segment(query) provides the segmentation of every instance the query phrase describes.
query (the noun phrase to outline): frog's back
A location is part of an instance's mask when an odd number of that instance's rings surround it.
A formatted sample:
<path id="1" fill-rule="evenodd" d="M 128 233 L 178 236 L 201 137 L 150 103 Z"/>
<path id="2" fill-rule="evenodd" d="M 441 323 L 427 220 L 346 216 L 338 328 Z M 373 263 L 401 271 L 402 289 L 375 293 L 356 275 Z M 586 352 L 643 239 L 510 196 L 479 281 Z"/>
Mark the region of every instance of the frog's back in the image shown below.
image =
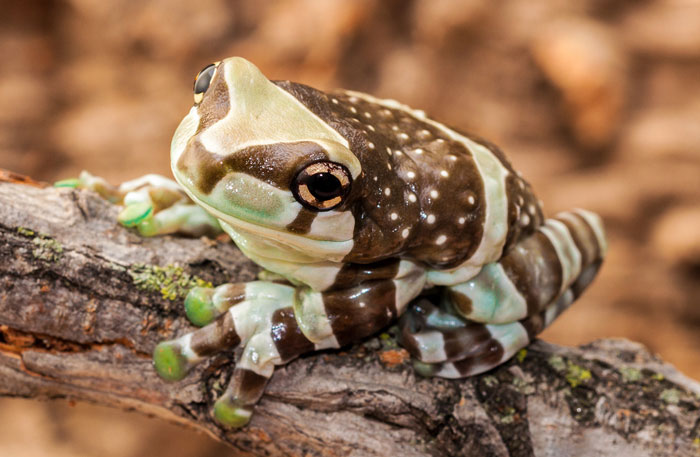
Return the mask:
<path id="1" fill-rule="evenodd" d="M 532 193 L 529 185 L 514 170 L 497 147 L 480 139 L 456 131 L 427 117 L 422 111 L 415 110 L 392 100 L 382 100 L 360 92 L 338 91 L 327 94 L 304 85 L 284 81 L 277 83 L 345 137 L 362 164 L 362 195 L 354 209 L 355 219 L 354 249 L 347 256 L 346 261 L 365 263 L 393 256 L 412 258 L 433 268 L 454 268 L 465 263 L 482 264 L 496 260 L 515 240 L 534 231 L 543 221 L 541 206 Z"/>

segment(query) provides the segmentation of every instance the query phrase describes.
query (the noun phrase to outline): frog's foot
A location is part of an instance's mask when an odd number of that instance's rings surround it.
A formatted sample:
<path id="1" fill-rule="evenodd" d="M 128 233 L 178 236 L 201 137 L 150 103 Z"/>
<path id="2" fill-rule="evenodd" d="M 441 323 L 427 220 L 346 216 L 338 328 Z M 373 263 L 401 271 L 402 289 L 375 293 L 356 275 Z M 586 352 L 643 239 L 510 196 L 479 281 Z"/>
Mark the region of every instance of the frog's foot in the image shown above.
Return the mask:
<path id="1" fill-rule="evenodd" d="M 213 409 L 214 418 L 225 427 L 240 427 L 248 422 L 255 404 L 262 394 L 275 365 L 283 364 L 300 354 L 314 347 L 302 334 L 296 323 L 293 307 L 295 291 L 291 286 L 260 281 L 241 284 L 226 284 L 214 289 L 194 289 L 187 298 L 191 307 L 188 311 L 189 317 L 199 325 L 208 322 L 214 316 L 214 320 L 206 326 L 173 340 L 161 343 L 154 350 L 155 369 L 163 379 L 175 381 L 183 378 L 194 365 L 219 352 L 233 349 L 242 344 L 243 348 L 226 391 L 216 402 Z M 295 342 L 301 341 L 306 344 L 295 346 Z"/>
<path id="2" fill-rule="evenodd" d="M 176 182 L 162 176 L 151 174 L 123 183 L 118 187 L 112 186 L 104 179 L 83 171 L 77 179 L 70 179 L 56 182 L 55 187 L 69 187 L 91 189 L 110 202 L 125 206 L 117 217 L 121 225 L 128 227 L 135 227 L 142 236 L 153 236 L 162 234 L 179 233 L 194 236 L 221 234 L 221 229 L 216 219 L 199 206 L 194 204 L 185 194 Z"/>
<path id="3" fill-rule="evenodd" d="M 86 171 L 82 171 L 78 178 L 73 178 L 61 180 L 54 183 L 54 187 L 65 188 L 72 188 L 89 189 L 97 193 L 103 198 L 114 204 L 118 204 L 122 202 L 124 195 L 118 188 L 110 184 L 103 178 L 93 175 Z"/>
<path id="4" fill-rule="evenodd" d="M 461 378 L 485 372 L 505 362 L 528 344 L 574 301 L 574 293 L 568 289 L 560 298 L 540 313 L 515 322 L 500 324 L 486 324 L 474 322 L 460 317 L 444 301 L 439 308 L 426 299 L 417 300 L 400 320 L 401 335 L 400 342 L 417 361 L 413 363 L 417 372 L 424 376 L 438 376 L 448 378 Z"/>

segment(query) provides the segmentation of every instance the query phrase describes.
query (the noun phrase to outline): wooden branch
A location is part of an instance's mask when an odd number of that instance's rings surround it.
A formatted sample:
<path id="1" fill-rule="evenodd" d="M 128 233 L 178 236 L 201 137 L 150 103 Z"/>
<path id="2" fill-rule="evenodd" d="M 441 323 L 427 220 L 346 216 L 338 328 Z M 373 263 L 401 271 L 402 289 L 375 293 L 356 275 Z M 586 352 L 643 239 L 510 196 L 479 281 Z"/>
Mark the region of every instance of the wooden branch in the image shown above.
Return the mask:
<path id="1" fill-rule="evenodd" d="M 208 411 L 231 372 L 231 355 L 216 356 L 179 383 L 165 383 L 153 372 L 150 355 L 157 342 L 191 329 L 181 311 L 181 295 L 197 278 L 214 283 L 251 280 L 257 270 L 230 242 L 166 237 L 144 239 L 116 224 L 117 209 L 90 192 L 36 187 L 5 174 L 0 177 L 16 183 L 0 183 L 0 395 L 37 398 L 68 398 L 135 410 L 199 429 L 237 448 L 261 455 L 432 455 L 555 456 L 697 455 L 700 444 L 700 386 L 655 358 L 637 344 L 619 340 L 600 341 L 580 348 L 563 348 L 538 341 L 505 365 L 484 375 L 458 381 L 417 378 L 405 354 L 387 334 L 350 349 L 307 356 L 277 370 L 247 429 L 226 431 L 215 425 Z"/>

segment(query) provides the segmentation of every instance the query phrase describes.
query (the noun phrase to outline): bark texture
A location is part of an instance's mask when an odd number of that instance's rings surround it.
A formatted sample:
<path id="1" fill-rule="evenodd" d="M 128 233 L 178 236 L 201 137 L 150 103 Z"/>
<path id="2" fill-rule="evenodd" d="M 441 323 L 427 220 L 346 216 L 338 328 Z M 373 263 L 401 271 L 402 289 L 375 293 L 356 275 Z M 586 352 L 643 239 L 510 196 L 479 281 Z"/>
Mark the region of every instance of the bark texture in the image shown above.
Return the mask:
<path id="1" fill-rule="evenodd" d="M 349 349 L 306 356 L 277 370 L 248 428 L 233 432 L 221 429 L 213 421 L 208 411 L 230 375 L 233 355 L 225 353 L 206 362 L 180 383 L 165 383 L 152 370 L 150 354 L 156 342 L 191 330 L 180 305 L 187 288 L 200 281 L 215 283 L 252 280 L 258 269 L 228 241 L 169 237 L 145 239 L 115 223 L 117 209 L 91 192 L 40 187 L 17 176 L 0 174 L 0 220 L 0 395 L 41 399 L 66 398 L 134 410 L 199 429 L 236 448 L 257 455 L 321 455 L 616 456 L 700 456 L 700 386 L 650 354 L 642 346 L 625 340 L 604 340 L 573 349 L 537 341 L 511 361 L 486 374 L 463 380 L 425 379 L 415 376 L 406 352 L 397 347 L 390 332 Z"/>

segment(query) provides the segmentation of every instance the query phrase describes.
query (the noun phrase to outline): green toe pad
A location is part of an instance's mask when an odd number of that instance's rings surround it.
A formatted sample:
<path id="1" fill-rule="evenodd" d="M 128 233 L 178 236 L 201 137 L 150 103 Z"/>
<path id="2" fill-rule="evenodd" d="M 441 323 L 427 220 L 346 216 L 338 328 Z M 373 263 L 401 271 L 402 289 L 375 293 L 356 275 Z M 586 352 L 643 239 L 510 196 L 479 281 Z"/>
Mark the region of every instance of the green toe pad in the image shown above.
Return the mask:
<path id="1" fill-rule="evenodd" d="M 413 360 L 413 366 L 415 371 L 421 376 L 426 377 L 430 377 L 434 376 L 437 370 L 435 364 L 425 363 L 417 360 Z"/>
<path id="2" fill-rule="evenodd" d="M 153 358 L 156 371 L 163 379 L 170 381 L 176 381 L 184 378 L 187 374 L 188 364 L 186 359 L 182 354 L 179 346 L 170 342 L 165 342 L 157 345 L 154 351 Z"/>
<path id="3" fill-rule="evenodd" d="M 228 397 L 224 396 L 215 403 L 213 412 L 215 420 L 224 427 L 233 428 L 239 428 L 244 426 L 249 422 L 252 412 L 250 409 L 234 405 L 233 403 Z"/>
<path id="4" fill-rule="evenodd" d="M 128 205 L 119 213 L 118 220 L 124 227 L 132 227 L 137 225 L 143 221 L 153 213 L 153 205 L 147 202 L 143 202 L 141 203 L 136 203 Z"/>
<path id="5" fill-rule="evenodd" d="M 53 184 L 54 187 L 77 188 L 80 184 L 80 180 L 77 178 L 72 178 L 70 179 L 66 179 L 58 181 Z"/>
<path id="6" fill-rule="evenodd" d="M 212 288 L 197 287 L 189 291 L 184 304 L 187 317 L 193 324 L 201 327 L 213 321 L 219 314 L 213 303 L 212 298 L 214 291 Z"/>

